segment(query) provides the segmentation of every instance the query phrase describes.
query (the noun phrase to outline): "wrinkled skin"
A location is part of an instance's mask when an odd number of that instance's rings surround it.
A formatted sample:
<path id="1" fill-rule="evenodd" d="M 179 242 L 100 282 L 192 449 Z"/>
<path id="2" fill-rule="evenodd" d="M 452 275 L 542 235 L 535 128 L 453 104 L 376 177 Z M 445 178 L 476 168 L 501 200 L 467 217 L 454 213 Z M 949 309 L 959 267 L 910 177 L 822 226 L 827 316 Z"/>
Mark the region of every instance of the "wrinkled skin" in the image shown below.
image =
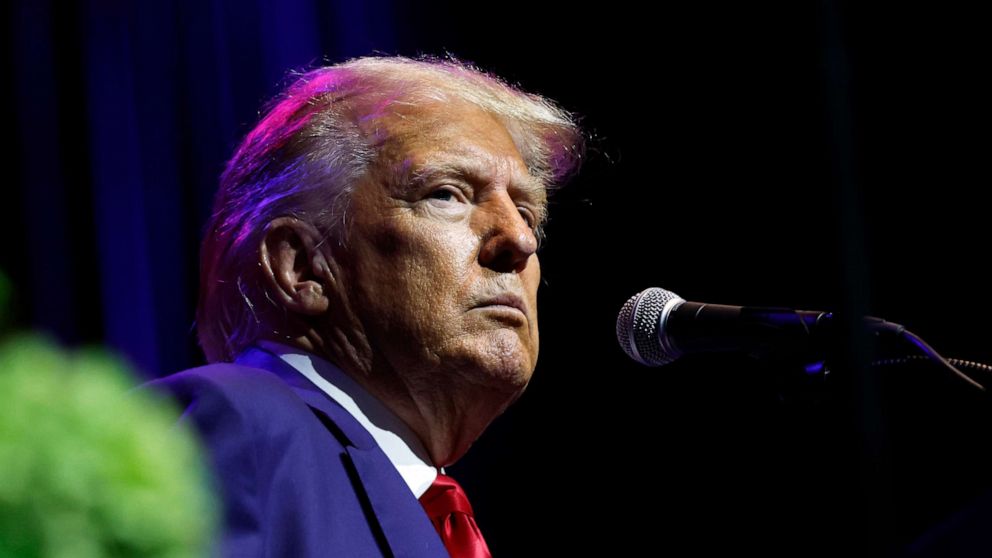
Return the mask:
<path id="1" fill-rule="evenodd" d="M 537 294 L 540 274 L 534 226 L 543 219 L 546 203 L 544 187 L 531 176 L 507 129 L 495 118 L 470 105 L 398 106 L 364 123 L 371 135 L 385 138 L 379 163 L 355 189 L 348 216 L 348 236 L 344 248 L 306 238 L 311 229 L 291 219 L 273 225 L 263 250 L 263 268 L 270 269 L 286 308 L 316 317 L 313 328 L 299 336 L 296 344 L 327 356 L 383 401 L 419 435 L 436 466 L 456 461 L 494 418 L 522 393 L 531 378 L 538 356 Z M 421 178 L 418 173 L 429 167 L 438 171 Z M 310 261 L 301 267 L 298 254 L 305 254 Z"/>

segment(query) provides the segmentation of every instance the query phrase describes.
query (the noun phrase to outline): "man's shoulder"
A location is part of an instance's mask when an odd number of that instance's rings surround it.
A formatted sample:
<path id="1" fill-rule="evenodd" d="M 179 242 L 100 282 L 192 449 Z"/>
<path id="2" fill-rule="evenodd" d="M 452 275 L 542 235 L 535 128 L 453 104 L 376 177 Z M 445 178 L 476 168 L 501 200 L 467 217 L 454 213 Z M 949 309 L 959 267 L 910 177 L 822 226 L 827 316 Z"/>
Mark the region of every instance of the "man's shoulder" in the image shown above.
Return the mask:
<path id="1" fill-rule="evenodd" d="M 185 370 L 140 385 L 135 389 L 162 394 L 171 398 L 182 408 L 184 417 L 202 425 L 219 423 L 223 421 L 239 424 L 242 429 L 249 428 L 256 431 L 271 431 L 295 428 L 301 420 L 313 420 L 312 411 L 287 382 L 274 373 L 265 369 L 234 363 L 215 363 Z"/>
<path id="2" fill-rule="evenodd" d="M 175 392 L 186 392 L 202 390 L 215 390 L 229 394 L 272 395 L 291 391 L 284 381 L 270 371 L 261 368 L 235 363 L 214 363 L 184 370 L 147 382 L 139 387 L 153 389 L 165 389 Z"/>
<path id="3" fill-rule="evenodd" d="M 198 400 L 211 399 L 222 399 L 235 404 L 242 401 L 250 401 L 254 407 L 265 401 L 277 402 L 281 400 L 302 403 L 287 384 L 274 373 L 260 368 L 234 363 L 215 363 L 185 370 L 142 384 L 138 389 L 168 392 L 182 404 L 187 405 Z"/>

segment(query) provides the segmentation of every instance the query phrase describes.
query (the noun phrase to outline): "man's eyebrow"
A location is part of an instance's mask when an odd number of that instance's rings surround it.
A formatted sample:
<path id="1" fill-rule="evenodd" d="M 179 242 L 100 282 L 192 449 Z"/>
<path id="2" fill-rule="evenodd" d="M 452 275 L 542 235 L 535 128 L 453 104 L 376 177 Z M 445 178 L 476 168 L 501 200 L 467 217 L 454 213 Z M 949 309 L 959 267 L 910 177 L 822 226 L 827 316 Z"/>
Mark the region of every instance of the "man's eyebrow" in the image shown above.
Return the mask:
<path id="1" fill-rule="evenodd" d="M 412 187 L 421 187 L 435 178 L 450 176 L 476 183 L 484 183 L 492 180 L 492 174 L 487 165 L 475 159 L 460 159 L 454 161 L 430 162 L 419 165 L 408 173 L 407 184 Z M 547 192 L 545 184 L 539 179 L 528 174 L 528 175 L 511 180 L 511 188 L 523 193 L 542 206 L 546 204 Z"/>

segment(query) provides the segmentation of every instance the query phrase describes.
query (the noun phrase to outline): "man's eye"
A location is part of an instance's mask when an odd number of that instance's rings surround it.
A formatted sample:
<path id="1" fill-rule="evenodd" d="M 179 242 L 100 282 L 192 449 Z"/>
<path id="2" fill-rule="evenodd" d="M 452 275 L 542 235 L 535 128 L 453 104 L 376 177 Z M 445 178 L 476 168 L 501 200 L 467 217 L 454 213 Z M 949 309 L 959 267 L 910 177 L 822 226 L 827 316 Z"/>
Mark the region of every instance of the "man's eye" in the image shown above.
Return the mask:
<path id="1" fill-rule="evenodd" d="M 457 201 L 457 194 L 450 188 L 440 188 L 433 191 L 427 196 L 430 199 L 435 199 L 443 201 Z"/>

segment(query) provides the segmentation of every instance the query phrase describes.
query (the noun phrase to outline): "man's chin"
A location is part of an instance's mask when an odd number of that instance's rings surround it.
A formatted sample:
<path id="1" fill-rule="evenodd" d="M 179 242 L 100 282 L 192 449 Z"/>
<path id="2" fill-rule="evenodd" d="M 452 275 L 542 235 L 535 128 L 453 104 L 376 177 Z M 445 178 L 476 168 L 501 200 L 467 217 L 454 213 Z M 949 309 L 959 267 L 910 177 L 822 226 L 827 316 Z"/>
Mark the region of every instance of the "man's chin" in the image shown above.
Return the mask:
<path id="1" fill-rule="evenodd" d="M 529 361 L 522 359 L 518 360 L 500 359 L 496 360 L 486 359 L 487 360 L 476 361 L 463 367 L 459 371 L 459 375 L 466 379 L 469 383 L 476 384 L 484 388 L 484 393 L 495 395 L 499 393 L 505 398 L 514 399 L 520 395 L 530 382 L 533 371 Z"/>
<path id="2" fill-rule="evenodd" d="M 433 353 L 440 359 L 441 366 L 450 374 L 472 384 L 480 384 L 491 390 L 498 390 L 506 395 L 518 393 L 526 387 L 533 373 L 536 362 L 536 348 L 532 351 L 515 329 L 500 328 L 494 330 L 459 336 L 454 343 L 450 343 Z"/>
<path id="3" fill-rule="evenodd" d="M 504 385 L 509 391 L 522 391 L 530 381 L 536 362 L 536 353 L 532 358 L 532 352 L 528 350 L 519 336 L 515 331 L 503 329 L 490 336 L 491 342 L 486 345 L 483 352 L 482 367 L 486 374 L 500 384 Z"/>

